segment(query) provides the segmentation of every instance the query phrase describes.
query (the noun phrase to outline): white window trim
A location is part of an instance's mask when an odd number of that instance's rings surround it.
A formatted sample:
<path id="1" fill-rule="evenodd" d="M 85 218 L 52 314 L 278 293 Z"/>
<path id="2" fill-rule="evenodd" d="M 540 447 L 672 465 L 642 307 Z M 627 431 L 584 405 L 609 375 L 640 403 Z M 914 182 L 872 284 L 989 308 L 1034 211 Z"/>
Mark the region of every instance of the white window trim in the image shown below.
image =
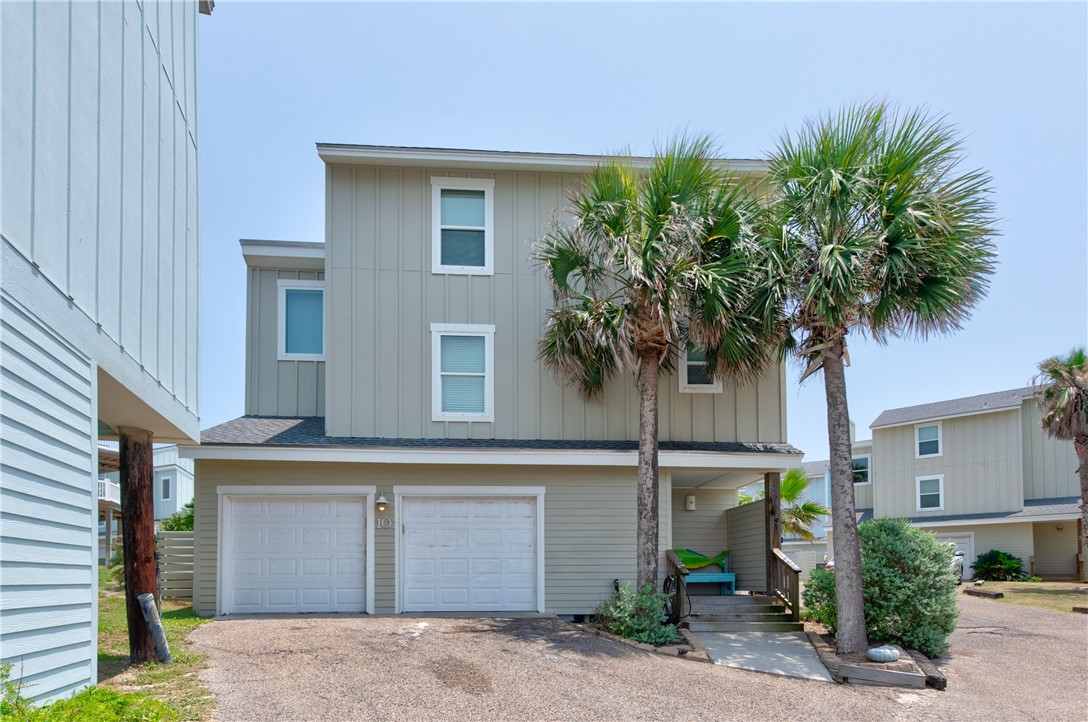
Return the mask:
<path id="1" fill-rule="evenodd" d="M 916 511 L 921 512 L 926 512 L 943 511 L 945 498 L 944 489 L 944 474 L 932 474 L 930 475 L 915 476 L 916 486 L 916 492 L 915 496 L 916 504 Z M 925 480 L 932 480 L 933 478 L 939 481 L 939 505 L 936 507 L 930 507 L 922 508 L 921 503 L 920 481 Z"/>
<path id="2" fill-rule="evenodd" d="M 324 280 L 300 279 L 277 279 L 278 302 L 277 307 L 277 344 L 278 360 L 325 360 L 324 350 L 327 345 L 327 296 L 325 292 L 325 284 Z M 322 354 L 286 353 L 286 290 L 322 290 L 322 321 L 323 327 Z"/>
<path id="3" fill-rule="evenodd" d="M 396 557 L 394 570 L 395 580 L 395 613 L 399 614 L 403 613 L 402 569 L 403 547 L 401 536 L 403 532 L 402 501 L 404 497 L 421 497 L 436 496 L 441 497 L 478 496 L 501 497 L 533 497 L 536 501 L 536 559 L 537 611 L 543 613 L 545 609 L 545 558 L 544 505 L 545 487 L 532 486 L 394 486 L 394 548 Z"/>
<path id="4" fill-rule="evenodd" d="M 431 330 L 432 361 L 431 365 L 432 385 L 432 421 L 471 421 L 494 422 L 494 340 L 495 326 L 487 324 L 446 324 L 432 323 Z M 481 336 L 485 338 L 484 411 L 480 413 L 446 412 L 442 410 L 441 361 L 441 345 L 440 338 L 444 335 L 471 336 Z"/>
<path id="5" fill-rule="evenodd" d="M 941 421 L 927 422 L 914 425 L 914 450 L 916 459 L 937 458 L 943 456 L 943 430 Z M 935 454 L 919 454 L 919 447 L 920 443 L 919 436 L 919 429 L 936 425 L 937 429 L 937 434 L 938 452 Z"/>
<path id="6" fill-rule="evenodd" d="M 374 566 L 375 486 L 323 485 L 238 485 L 217 487 L 218 504 L 216 562 L 216 616 L 229 614 L 234 601 L 224 586 L 226 579 L 230 579 L 233 573 L 227 552 L 231 540 L 230 507 L 234 497 L 317 496 L 348 496 L 363 497 L 366 508 L 366 594 L 365 609 L 367 614 L 374 614 Z"/>
<path id="7" fill-rule="evenodd" d="M 494 275 L 494 179 L 451 177 L 431 177 L 432 193 L 432 274 L 479 275 Z M 442 189 L 484 190 L 485 213 L 484 239 L 485 249 L 483 266 L 463 266 L 441 265 L 441 193 Z"/>
<path id="8" fill-rule="evenodd" d="M 868 460 L 867 473 L 867 481 L 862 483 L 854 483 L 853 486 L 856 487 L 868 486 L 872 484 L 872 454 L 859 454 L 852 456 L 852 460 L 864 458 Z"/>
<path id="9" fill-rule="evenodd" d="M 722 389 L 722 385 L 720 381 L 716 381 L 711 384 L 688 384 L 688 359 L 687 361 L 688 345 L 683 345 L 680 350 L 679 367 L 679 391 L 682 393 L 719 393 Z"/>
<path id="10" fill-rule="evenodd" d="M 160 480 L 160 492 L 161 500 L 168 501 L 172 499 L 173 495 L 173 485 L 171 476 L 163 476 Z M 165 492 L 169 491 L 169 493 Z"/>

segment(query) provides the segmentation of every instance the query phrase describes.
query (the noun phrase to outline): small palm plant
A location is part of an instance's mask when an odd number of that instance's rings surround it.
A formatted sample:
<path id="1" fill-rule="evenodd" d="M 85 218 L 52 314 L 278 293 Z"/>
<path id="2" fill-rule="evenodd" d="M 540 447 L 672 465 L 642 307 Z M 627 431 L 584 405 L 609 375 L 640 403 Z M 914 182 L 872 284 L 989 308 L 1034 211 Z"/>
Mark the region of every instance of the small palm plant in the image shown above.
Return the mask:
<path id="1" fill-rule="evenodd" d="M 788 535 L 800 538 L 811 543 L 817 539 L 811 528 L 823 518 L 831 514 L 830 509 L 816 501 L 802 498 L 809 485 L 810 481 L 804 469 L 789 469 L 780 481 L 780 501 L 781 505 L 780 520 L 782 531 Z M 765 499 L 765 488 L 752 495 L 741 492 L 738 496 L 738 506 Z"/>
<path id="2" fill-rule="evenodd" d="M 845 368 L 849 364 L 848 337 L 864 335 L 884 344 L 891 336 L 913 335 L 921 338 L 958 329 L 985 293 L 996 259 L 992 238 L 995 233 L 988 174 L 962 169 L 963 145 L 956 131 L 940 119 L 918 111 L 899 112 L 883 103 L 865 103 L 809 121 L 799 134 L 783 136 L 771 157 L 769 204 L 762 228 L 764 284 L 757 297 L 766 305 L 762 315 L 768 327 L 784 317 L 787 342 L 806 366 L 802 380 L 822 369 L 827 403 L 838 614 L 838 648 L 847 654 L 866 651 L 860 551 L 855 514 Z"/>
<path id="3" fill-rule="evenodd" d="M 1049 358 L 1039 364 L 1039 373 L 1033 380 L 1034 398 L 1042 413 L 1041 426 L 1052 437 L 1062 440 L 1072 440 L 1077 457 L 1081 499 L 1083 547 L 1088 549 L 1088 353 L 1083 346 L 1072 350 L 1068 355 Z M 1079 571 L 1084 581 L 1088 581 L 1088 571 L 1083 563 Z"/>
<path id="4" fill-rule="evenodd" d="M 769 362 L 760 328 L 746 313 L 755 270 L 750 261 L 749 221 L 755 209 L 752 195 L 713 158 L 714 148 L 709 140 L 680 138 L 658 150 L 647 168 L 619 159 L 606 160 L 590 171 L 569 197 L 569 219 L 557 218 L 547 234 L 535 244 L 533 255 L 552 285 L 555 306 L 546 313 L 545 330 L 537 348 L 544 366 L 562 382 L 577 387 L 586 399 L 599 395 L 609 381 L 622 372 L 634 372 L 640 400 L 637 508 L 637 588 L 658 582 L 658 388 L 661 369 L 670 364 L 671 354 L 689 342 L 706 350 L 708 372 L 717 378 L 755 379 Z"/>

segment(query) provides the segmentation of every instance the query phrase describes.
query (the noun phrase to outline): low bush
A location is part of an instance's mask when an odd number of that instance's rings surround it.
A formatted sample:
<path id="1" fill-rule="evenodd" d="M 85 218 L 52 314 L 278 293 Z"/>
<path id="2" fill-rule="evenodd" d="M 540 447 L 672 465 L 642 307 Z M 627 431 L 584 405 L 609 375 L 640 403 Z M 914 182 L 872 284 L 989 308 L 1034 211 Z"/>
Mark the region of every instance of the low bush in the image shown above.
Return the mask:
<path id="1" fill-rule="evenodd" d="M 159 527 L 161 531 L 194 531 L 194 502 L 191 501 L 182 507 L 182 509 L 173 515 L 162 520 Z"/>
<path id="2" fill-rule="evenodd" d="M 124 693 L 101 687 L 89 688 L 70 698 L 58 701 L 46 706 L 36 707 L 22 695 L 22 684 L 11 680 L 11 665 L 5 665 L 0 668 L 0 678 L 3 688 L 3 695 L 0 699 L 0 722 L 165 722 L 179 719 L 177 715 L 166 703 L 138 693 Z"/>
<path id="3" fill-rule="evenodd" d="M 640 642 L 661 646 L 679 641 L 675 625 L 668 624 L 665 607 L 668 597 L 648 584 L 636 592 L 629 583 L 616 590 L 611 597 L 599 605 L 595 612 L 596 619 L 603 629 L 614 634 Z"/>
<path id="4" fill-rule="evenodd" d="M 1025 578 L 1024 565 L 1022 559 L 1002 551 L 996 550 L 990 550 L 978 556 L 972 567 L 976 579 L 988 581 L 1018 581 Z"/>
<path id="5" fill-rule="evenodd" d="M 951 564 L 952 548 L 936 539 L 932 534 L 913 527 L 906 520 L 883 518 L 859 525 L 865 617 L 869 640 L 877 642 L 895 642 L 931 657 L 937 657 L 948 648 L 947 638 L 954 629 L 958 613 L 955 600 L 956 580 Z M 836 630 L 837 614 L 834 570 L 818 569 L 813 572 L 805 586 L 804 603 L 812 620 Z"/>

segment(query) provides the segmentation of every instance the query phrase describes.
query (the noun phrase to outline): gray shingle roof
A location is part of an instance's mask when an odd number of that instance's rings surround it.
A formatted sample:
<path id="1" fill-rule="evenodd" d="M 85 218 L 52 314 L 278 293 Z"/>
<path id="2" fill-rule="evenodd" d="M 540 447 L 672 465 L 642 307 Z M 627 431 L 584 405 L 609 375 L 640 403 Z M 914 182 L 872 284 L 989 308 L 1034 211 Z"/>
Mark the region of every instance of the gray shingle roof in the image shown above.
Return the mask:
<path id="1" fill-rule="evenodd" d="M 953 515 L 910 517 L 910 521 L 920 523 L 942 521 L 965 521 L 987 519 L 999 519 L 1013 521 L 1020 519 L 1040 516 L 1063 515 L 1080 515 L 1080 497 L 1064 497 L 1062 498 L 1025 500 L 1024 509 L 1019 511 L 980 513 Z"/>
<path id="2" fill-rule="evenodd" d="M 201 445 L 341 447 L 476 449 L 592 450 L 632 451 L 638 448 L 638 441 L 578 440 L 456 439 L 446 439 L 329 437 L 325 435 L 325 417 L 270 417 L 244 416 L 203 431 L 201 435 Z M 702 442 L 663 442 L 659 443 L 661 451 L 688 451 L 765 454 L 802 454 L 790 444 L 778 443 Z"/>
<path id="3" fill-rule="evenodd" d="M 829 465 L 829 460 L 820 460 L 816 461 L 803 462 L 801 466 L 803 468 L 807 475 L 811 477 L 824 475 Z"/>
<path id="4" fill-rule="evenodd" d="M 990 411 L 1018 408 L 1024 399 L 1031 396 L 1032 391 L 1031 387 L 1021 388 L 913 406 L 887 410 L 883 411 L 871 425 L 871 428 L 893 426 L 925 420 L 943 418 Z"/>

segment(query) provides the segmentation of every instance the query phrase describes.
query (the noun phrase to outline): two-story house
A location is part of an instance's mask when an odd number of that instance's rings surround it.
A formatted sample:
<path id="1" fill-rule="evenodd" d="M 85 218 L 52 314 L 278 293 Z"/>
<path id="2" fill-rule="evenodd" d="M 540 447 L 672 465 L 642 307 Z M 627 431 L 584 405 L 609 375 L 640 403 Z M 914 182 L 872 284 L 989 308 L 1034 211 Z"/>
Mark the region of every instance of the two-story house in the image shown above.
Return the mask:
<path id="1" fill-rule="evenodd" d="M 1022 558 L 1032 573 L 1045 578 L 1075 577 L 1084 550 L 1080 549 L 1080 503 L 1076 456 L 1071 443 L 1053 439 L 1040 428 L 1041 413 L 1032 398 L 1032 389 L 1028 387 L 889 410 L 885 410 L 873 421 L 870 453 L 854 445 L 855 501 L 859 521 L 883 517 L 902 517 L 956 545 L 965 555 L 964 578 L 971 577 L 970 566 L 978 555 L 995 548 Z M 867 474 L 859 472 L 867 464 Z"/>
<path id="2" fill-rule="evenodd" d="M 0 136 L 0 455 L 0 663 L 10 665 L 24 695 L 38 703 L 67 695 L 97 681 L 98 437 L 193 443 L 199 435 L 197 342 L 198 270 L 198 127 L 196 99 L 198 12 L 210 13 L 211 0 L 163 3 L 127 1 L 94 3 L 0 2 L 0 69 L 3 100 Z"/>
<path id="3" fill-rule="evenodd" d="M 565 192 L 600 158 L 586 156 L 320 144 L 326 167 L 326 234 L 324 243 L 242 241 L 248 276 L 245 416 L 204 431 L 201 446 L 182 450 L 196 459 L 195 610 L 201 615 L 278 612 L 548 611 L 564 615 L 587 614 L 621 582 L 634 579 L 638 401 L 632 378 L 617 379 L 596 402 L 556 383 L 537 360 L 537 344 L 552 297 L 547 281 L 530 263 L 531 244 L 564 206 Z M 785 372 L 776 367 L 757 383 L 737 387 L 709 382 L 697 351 L 678 358 L 678 372 L 663 375 L 660 391 L 661 550 L 677 545 L 715 553 L 726 548 L 725 510 L 735 506 L 738 487 L 797 464 L 801 454 L 786 442 Z M 730 162 L 738 173 L 760 173 L 761 163 Z"/>

